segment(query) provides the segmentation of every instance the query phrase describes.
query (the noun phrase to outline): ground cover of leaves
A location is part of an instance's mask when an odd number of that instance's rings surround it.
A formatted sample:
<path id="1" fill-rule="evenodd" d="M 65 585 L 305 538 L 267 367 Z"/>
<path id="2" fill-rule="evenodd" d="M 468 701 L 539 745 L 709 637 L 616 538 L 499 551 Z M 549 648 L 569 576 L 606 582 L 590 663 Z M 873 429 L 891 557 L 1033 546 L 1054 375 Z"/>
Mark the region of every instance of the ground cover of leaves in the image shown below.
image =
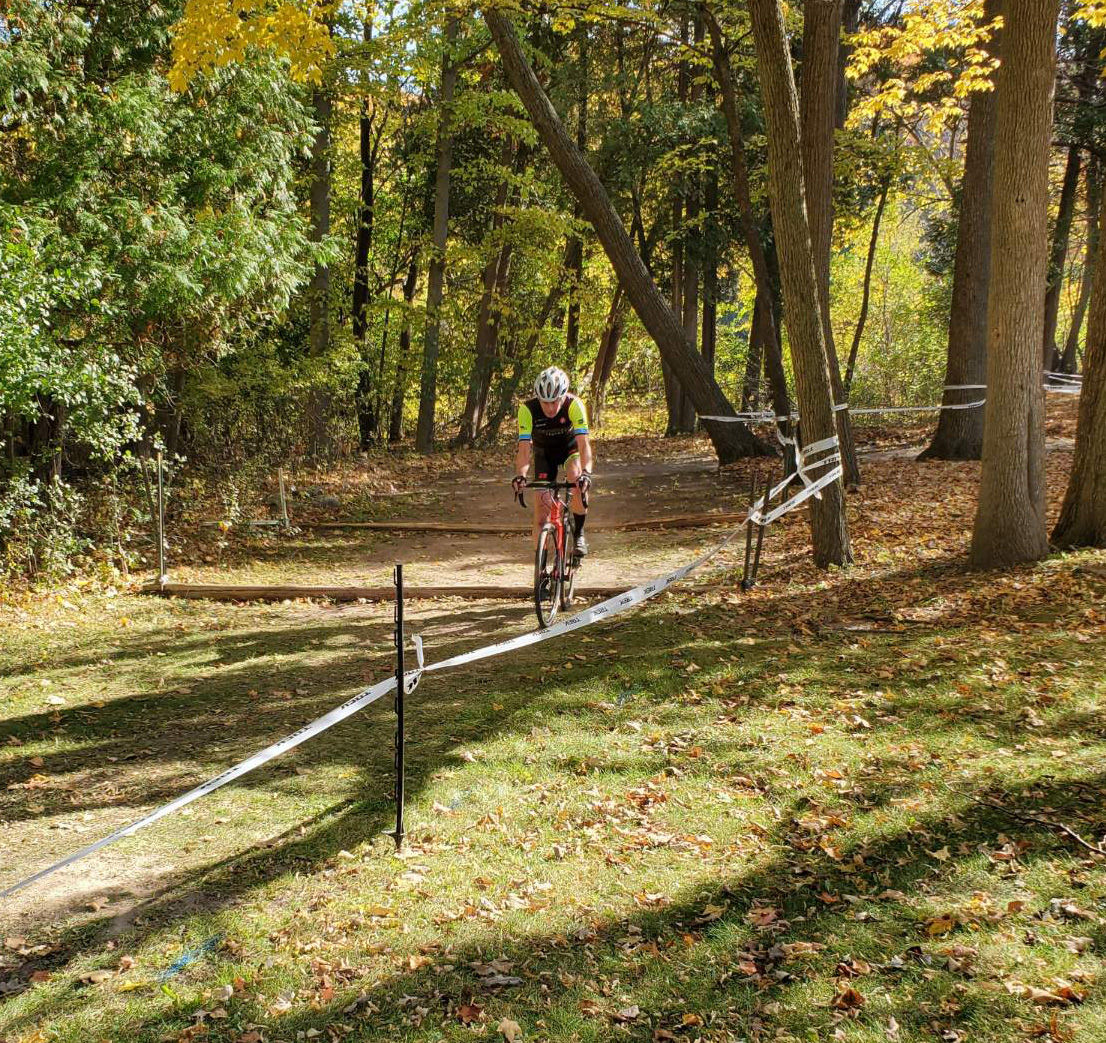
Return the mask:
<path id="1" fill-rule="evenodd" d="M 976 466 L 919 464 L 891 453 L 867 465 L 867 485 L 849 500 L 858 566 L 821 574 L 806 563 L 805 520 L 789 516 L 770 536 L 759 588 L 741 595 L 733 573 L 713 574 L 630 615 L 562 641 L 424 680 L 408 703 L 408 842 L 397 856 L 390 830 L 391 707 L 382 703 L 201 803 L 0 904 L 0 1039 L 13 1043 L 155 1040 L 253 1043 L 308 1040 L 997 1041 L 1106 1039 L 1106 831 L 1106 646 L 1106 555 L 1088 551 L 997 574 L 964 570 Z M 372 605 L 210 605 L 75 588 L 6 603 L 0 623 L 6 672 L 0 678 L 0 888 L 104 834 L 322 713 L 389 669 L 389 609 Z M 442 601 L 412 607 L 411 629 L 425 634 L 432 660 L 532 626 L 527 606 Z M 1062 447 L 1050 454 L 1050 504 L 1055 512 L 1069 456 Z"/>

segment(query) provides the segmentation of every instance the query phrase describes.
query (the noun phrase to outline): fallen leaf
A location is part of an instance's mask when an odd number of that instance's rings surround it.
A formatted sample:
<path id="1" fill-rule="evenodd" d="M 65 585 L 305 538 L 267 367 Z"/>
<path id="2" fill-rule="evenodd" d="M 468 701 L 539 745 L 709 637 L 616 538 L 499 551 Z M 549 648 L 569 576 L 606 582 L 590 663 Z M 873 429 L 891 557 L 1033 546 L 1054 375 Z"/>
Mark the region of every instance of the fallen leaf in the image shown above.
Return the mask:
<path id="1" fill-rule="evenodd" d="M 846 987 L 837 993 L 832 1001 L 832 1005 L 835 1009 L 842 1010 L 858 1009 L 864 1006 L 866 1002 L 865 997 L 853 987 Z"/>
<path id="2" fill-rule="evenodd" d="M 479 1021 L 484 1013 L 484 1007 L 474 1004 L 466 1004 L 457 1009 L 457 1013 L 458 1019 L 464 1024 L 468 1025 Z"/>
<path id="3" fill-rule="evenodd" d="M 505 1017 L 497 1024 L 497 1030 L 507 1041 L 507 1043 L 513 1043 L 522 1038 L 521 1026 L 516 1022 Z"/>

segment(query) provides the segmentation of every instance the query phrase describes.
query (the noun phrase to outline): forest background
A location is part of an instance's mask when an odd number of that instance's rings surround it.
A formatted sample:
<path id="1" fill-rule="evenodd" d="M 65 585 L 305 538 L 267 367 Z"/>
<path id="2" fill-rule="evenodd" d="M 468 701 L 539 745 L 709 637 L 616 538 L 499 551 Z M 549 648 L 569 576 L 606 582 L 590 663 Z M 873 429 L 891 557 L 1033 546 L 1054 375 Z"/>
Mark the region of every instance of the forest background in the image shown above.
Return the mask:
<path id="1" fill-rule="evenodd" d="M 0 540 L 8 583 L 96 569 L 108 580 L 148 562 L 151 500 L 146 462 L 160 448 L 195 498 L 212 498 L 231 522 L 270 468 L 321 466 L 362 453 L 454 450 L 509 435 L 515 405 L 540 367 L 561 364 L 590 404 L 598 433 L 623 431 L 628 417 L 656 436 L 694 433 L 696 412 L 638 318 L 584 215 L 506 80 L 484 21 L 474 9 L 433 3 L 87 2 L 9 1 L 0 15 Z M 578 147 L 600 178 L 645 265 L 734 408 L 787 406 L 796 392 L 769 200 L 768 137 L 746 5 L 525 5 L 514 14 L 528 61 Z M 815 98 L 833 98 L 829 337 L 842 393 L 854 407 L 937 403 L 955 341 L 987 315 L 955 305 L 969 123 L 990 99 L 1003 5 L 991 0 L 844 0 L 840 56 L 831 68 L 804 59 L 816 27 L 802 4 L 787 8 L 789 38 L 806 119 Z M 1044 369 L 1080 370 L 1102 203 L 1102 16 L 1095 4 L 1062 7 L 1050 172 L 1050 266 L 1044 310 Z M 940 444 L 937 455 L 979 457 L 981 446 Z"/>

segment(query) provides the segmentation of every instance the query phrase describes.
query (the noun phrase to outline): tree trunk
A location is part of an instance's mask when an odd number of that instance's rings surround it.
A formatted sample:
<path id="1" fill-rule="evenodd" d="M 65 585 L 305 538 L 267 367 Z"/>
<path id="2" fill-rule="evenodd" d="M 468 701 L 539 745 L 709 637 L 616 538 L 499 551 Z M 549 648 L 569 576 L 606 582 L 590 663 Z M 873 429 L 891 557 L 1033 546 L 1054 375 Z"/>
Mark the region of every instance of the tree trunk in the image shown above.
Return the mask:
<path id="1" fill-rule="evenodd" d="M 995 134 L 995 96 L 993 91 L 975 92 L 970 103 L 965 161 L 955 257 L 943 404 L 947 407 L 969 402 L 978 397 L 978 389 L 948 390 L 966 385 L 983 385 L 986 379 L 988 304 L 991 275 L 991 232 L 994 190 Z M 982 452 L 985 409 L 944 409 L 940 412 L 936 431 L 930 445 L 920 454 L 919 459 L 978 460 Z M 984 19 L 988 22 L 1003 14 L 1008 0 L 985 0 Z M 993 34 L 986 48 L 992 57 L 999 57 L 1004 32 Z"/>
<path id="2" fill-rule="evenodd" d="M 761 378 L 768 341 L 774 339 L 775 335 L 771 304 L 766 301 L 758 288 L 755 292 L 753 311 L 751 318 L 746 364 L 743 385 L 742 411 L 751 411 L 759 409 L 761 401 Z"/>
<path id="3" fill-rule="evenodd" d="M 310 224 L 309 238 L 312 243 L 321 243 L 330 233 L 331 146 L 330 129 L 332 114 L 332 97 L 325 88 L 313 91 L 313 109 L 317 128 L 311 151 Z M 317 261 L 308 287 L 309 309 L 309 355 L 317 358 L 325 356 L 330 348 L 329 300 L 330 284 L 329 266 Z M 329 429 L 330 395 L 325 388 L 316 387 L 311 390 L 308 405 L 308 414 L 313 452 L 318 455 L 328 455 L 333 447 Z"/>
<path id="4" fill-rule="evenodd" d="M 570 373 L 574 373 L 577 365 L 579 348 L 581 299 L 583 284 L 584 262 L 584 241 L 577 237 L 572 240 L 569 266 L 572 273 L 573 283 L 566 314 L 566 353 Z M 581 19 L 577 27 L 579 66 L 579 88 L 577 102 L 577 118 L 576 145 L 582 155 L 586 155 L 589 94 L 589 73 L 588 62 L 589 56 L 588 23 Z M 574 209 L 574 217 L 579 219 L 582 212 L 578 202 Z"/>
<path id="5" fill-rule="evenodd" d="M 716 224 L 714 216 L 718 208 L 718 175 L 716 167 L 712 167 L 707 176 L 705 204 L 707 213 L 708 233 L 704 235 L 705 255 L 703 276 L 701 353 L 713 374 L 715 370 L 717 335 L 718 265 L 718 252 L 715 234 Z"/>
<path id="6" fill-rule="evenodd" d="M 374 386 L 373 373 L 367 347 L 369 286 L 369 256 L 372 242 L 374 213 L 374 181 L 375 151 L 373 147 L 374 117 L 366 100 L 362 100 L 359 119 L 360 193 L 355 238 L 354 277 L 351 306 L 353 338 L 361 358 L 357 395 L 357 414 L 361 449 L 367 449 L 378 436 L 380 419 L 377 411 L 378 391 Z M 365 16 L 363 33 L 366 44 L 372 42 L 372 14 L 371 9 Z"/>
<path id="7" fill-rule="evenodd" d="M 871 281 L 878 244 L 879 232 L 889 193 L 891 178 L 888 176 L 883 183 L 873 223 L 866 261 L 861 308 L 848 359 L 844 384 L 844 400 L 848 401 L 851 391 L 859 349 L 863 337 L 870 305 Z"/>
<path id="8" fill-rule="evenodd" d="M 459 32 L 459 18 L 450 15 L 446 25 L 442 63 L 439 104 L 440 110 L 436 141 L 437 163 L 432 239 L 432 255 L 428 270 L 426 312 L 418 420 L 416 434 L 416 449 L 423 454 L 433 452 L 440 329 L 440 309 L 443 297 L 446 247 L 448 230 L 450 175 L 454 142 L 452 128 L 452 107 L 457 75 L 453 52 Z"/>
<path id="9" fill-rule="evenodd" d="M 673 311 L 683 322 L 683 244 L 682 233 L 683 211 L 683 194 L 681 188 L 674 186 L 672 204 L 672 265 L 670 295 L 670 303 Z M 681 393 L 679 385 L 670 365 L 662 355 L 661 362 L 665 396 L 666 412 L 666 424 L 665 437 L 671 437 L 679 434 L 680 405 Z"/>
<path id="10" fill-rule="evenodd" d="M 393 389 L 389 427 L 389 442 L 394 443 L 400 441 L 403 436 L 403 416 L 408 368 L 410 359 L 411 329 L 411 313 L 417 285 L 418 271 L 417 252 L 412 258 L 403 287 L 403 294 L 405 305 L 403 321 L 399 341 L 397 368 Z"/>
<path id="11" fill-rule="evenodd" d="M 560 120 L 525 59 L 511 22 L 501 11 L 490 8 L 482 12 L 501 55 L 506 75 L 527 109 L 539 135 L 593 227 L 631 303 L 700 415 L 733 415 L 733 408 L 711 375 L 695 346 L 687 341 L 679 317 L 667 305 L 635 249 L 600 180 L 568 136 Z M 745 455 L 769 453 L 771 449 L 737 423 L 703 421 L 721 462 L 729 462 Z"/>
<path id="12" fill-rule="evenodd" d="M 1080 337 L 1095 280 L 1098 252 L 1101 230 L 1100 209 L 1103 197 L 1103 189 L 1101 171 L 1097 161 L 1093 157 L 1087 173 L 1087 203 L 1088 209 L 1085 253 L 1080 293 L 1066 340 L 1064 352 L 1057 368 L 1059 372 L 1072 374 L 1077 371 Z"/>
<path id="13" fill-rule="evenodd" d="M 833 198 L 834 149 L 842 10 L 842 0 L 806 0 L 804 14 L 801 113 L 801 137 L 807 205 L 826 352 L 835 404 L 847 404 L 832 327 L 830 307 L 830 266 L 834 217 Z M 847 409 L 837 409 L 835 416 L 846 480 L 853 487 L 860 484 L 860 472 L 852 435 L 851 420 Z"/>
<path id="14" fill-rule="evenodd" d="M 843 130 L 847 120 L 850 107 L 849 82 L 846 75 L 847 65 L 853 49 L 851 44 L 843 42 L 839 50 L 837 79 L 835 128 L 839 130 Z M 861 0 L 844 0 L 842 23 L 844 32 L 849 35 L 856 33 L 859 29 Z"/>
<path id="15" fill-rule="evenodd" d="M 780 0 L 748 0 L 756 51 L 767 130 L 769 166 L 769 190 L 781 272 L 784 302 L 804 443 L 809 445 L 835 436 L 836 430 L 831 383 L 820 309 L 810 305 L 820 299 L 806 210 L 798 101 Z M 842 482 L 828 484 L 820 498 L 810 500 L 814 561 L 822 567 L 852 562 Z"/>
<path id="16" fill-rule="evenodd" d="M 1063 548 L 1086 546 L 1106 547 L 1106 280 L 1095 280 L 1091 304 L 1074 459 L 1067 492 L 1053 536 L 1054 543 Z M 1098 236 L 1097 271 L 1106 271 L 1106 236 Z M 1104 217 L 1100 211 L 1099 227 Z"/>
<path id="17" fill-rule="evenodd" d="M 1063 286 L 1072 225 L 1082 169 L 1082 155 L 1079 147 L 1074 144 L 1069 146 L 1056 224 L 1054 229 L 1050 254 L 1044 312 L 1045 316 L 1042 346 L 1042 369 L 1055 370 L 1059 364 L 1059 352 L 1056 345 L 1056 339 L 1061 293 Z"/>
<path id="18" fill-rule="evenodd" d="M 504 377 L 495 409 L 482 433 L 484 443 L 494 442 L 519 387 L 524 370 L 536 348 L 542 332 L 564 293 L 569 255 L 567 249 L 559 277 L 548 292 L 532 332 L 521 351 L 513 352 L 513 363 L 510 375 Z"/>
<path id="19" fill-rule="evenodd" d="M 758 342 L 763 350 L 763 364 L 769 383 L 774 413 L 779 416 L 788 416 L 791 410 L 775 313 L 776 284 L 754 211 L 736 90 L 721 28 L 710 9 L 703 5 L 701 9 L 711 37 L 713 63 L 720 90 L 721 105 L 728 129 L 734 195 L 738 205 L 739 222 L 754 271 L 757 298 L 772 304 L 761 311 L 760 320 L 763 325 L 763 338 Z M 757 330 L 754 312 L 753 338 Z"/>
<path id="20" fill-rule="evenodd" d="M 485 265 L 483 276 L 483 289 L 478 315 L 475 356 L 470 373 L 470 379 L 459 431 L 453 442 L 454 446 L 473 445 L 480 427 L 482 407 L 491 378 L 498 331 L 498 310 L 495 304 L 497 293 L 502 299 L 511 253 L 510 243 L 502 243 Z M 512 167 L 511 161 L 514 144 L 509 138 L 504 143 L 500 159 L 503 177 L 496 194 L 490 237 L 495 241 L 503 227 L 510 182 L 508 174 Z"/>
<path id="21" fill-rule="evenodd" d="M 1004 58 L 996 86 L 994 209 L 992 229 L 992 274 L 987 353 L 988 408 L 983 447 L 981 481 L 971 549 L 972 563 L 989 568 L 1038 560 L 1047 554 L 1044 459 L 1044 396 L 1041 380 L 1041 348 L 1044 320 L 1041 304 L 1045 292 L 1048 256 L 1048 173 L 1059 0 L 1007 0 L 1003 48 Z"/>
<path id="22" fill-rule="evenodd" d="M 320 89 L 313 92 L 313 106 L 317 129 L 312 145 L 311 162 L 312 176 L 310 192 L 310 242 L 319 244 L 330 234 L 330 190 L 331 186 L 330 129 L 332 114 L 332 97 L 328 91 Z M 310 352 L 315 358 L 326 354 L 330 344 L 329 311 L 330 272 L 327 264 L 316 263 L 309 287 L 310 303 Z"/>
<path id="23" fill-rule="evenodd" d="M 625 295 L 620 285 L 617 285 L 611 302 L 593 369 L 593 373 L 590 392 L 590 408 L 592 425 L 597 428 L 601 426 L 604 409 L 607 386 L 617 353 L 624 325 L 626 302 Z"/>

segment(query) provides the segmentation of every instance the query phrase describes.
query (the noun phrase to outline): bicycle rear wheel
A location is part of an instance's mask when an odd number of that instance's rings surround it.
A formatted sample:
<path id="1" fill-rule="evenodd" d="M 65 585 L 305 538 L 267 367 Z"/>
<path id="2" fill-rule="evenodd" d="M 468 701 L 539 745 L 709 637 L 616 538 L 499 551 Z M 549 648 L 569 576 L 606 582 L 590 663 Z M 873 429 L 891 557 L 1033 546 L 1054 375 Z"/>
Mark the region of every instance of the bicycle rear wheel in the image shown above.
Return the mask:
<path id="1" fill-rule="evenodd" d="M 563 573 L 560 605 L 566 611 L 570 610 L 573 602 L 578 560 L 575 553 L 575 540 L 573 527 L 571 521 L 566 522 L 565 544 L 562 573 Z"/>
<path id="2" fill-rule="evenodd" d="M 562 570 L 557 548 L 556 531 L 553 525 L 547 524 L 541 530 L 535 555 L 534 596 L 535 606 L 540 627 L 545 628 L 552 624 L 557 614 L 561 598 Z"/>

